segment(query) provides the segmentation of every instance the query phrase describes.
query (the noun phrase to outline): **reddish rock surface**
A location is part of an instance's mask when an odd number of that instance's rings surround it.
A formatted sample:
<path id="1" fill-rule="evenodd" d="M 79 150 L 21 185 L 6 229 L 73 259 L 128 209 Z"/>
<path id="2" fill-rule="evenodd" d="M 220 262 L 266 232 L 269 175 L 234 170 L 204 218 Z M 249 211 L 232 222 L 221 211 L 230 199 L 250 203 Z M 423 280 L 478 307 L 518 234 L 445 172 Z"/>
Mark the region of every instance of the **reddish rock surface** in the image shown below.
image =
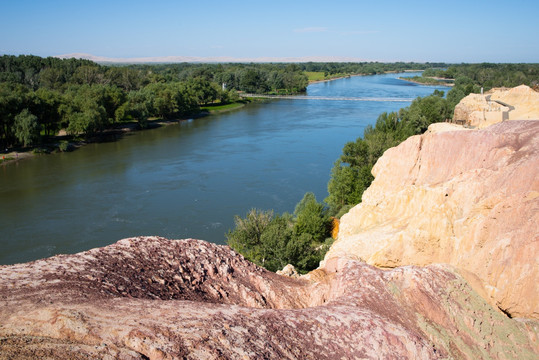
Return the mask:
<path id="1" fill-rule="evenodd" d="M 122 240 L 110 246 L 73 255 L 63 255 L 29 263 L 0 267 L 0 359 L 96 359 L 448 359 L 536 359 L 539 355 L 537 340 L 539 325 L 536 321 L 511 319 L 491 307 L 448 265 L 434 265 L 421 268 L 410 266 L 389 270 L 381 270 L 360 261 L 333 259 L 326 262 L 326 267 L 310 273 L 310 281 L 280 276 L 257 267 L 226 247 L 195 240 L 170 240 L 154 237 L 143 237 Z"/>

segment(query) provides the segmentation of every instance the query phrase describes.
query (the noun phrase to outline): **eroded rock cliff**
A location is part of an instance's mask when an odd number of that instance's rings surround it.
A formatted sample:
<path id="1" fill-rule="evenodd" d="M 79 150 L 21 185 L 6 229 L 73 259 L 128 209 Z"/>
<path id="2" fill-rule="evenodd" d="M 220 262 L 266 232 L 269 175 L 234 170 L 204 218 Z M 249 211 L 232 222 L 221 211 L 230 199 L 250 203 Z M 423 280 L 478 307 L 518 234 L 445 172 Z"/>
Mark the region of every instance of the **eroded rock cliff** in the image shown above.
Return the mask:
<path id="1" fill-rule="evenodd" d="M 436 131 L 437 125 L 426 134 L 412 137 L 395 148 L 389 149 L 379 160 L 373 170 L 375 180 L 363 196 L 363 202 L 341 218 L 338 239 L 327 254 L 326 259 L 347 257 L 361 259 L 372 265 L 383 267 L 445 263 L 455 266 L 493 304 L 512 316 L 539 319 L 539 164 L 539 121 L 506 121 L 481 130 Z"/>
<path id="2" fill-rule="evenodd" d="M 126 239 L 107 247 L 73 255 L 59 256 L 26 264 L 0 267 L 0 359 L 32 359 L 39 358 L 72 359 L 106 358 L 111 359 L 442 359 L 536 358 L 539 323 L 528 320 L 513 320 L 493 309 L 449 265 L 434 265 L 421 268 L 410 266 L 384 271 L 357 260 L 333 259 L 311 274 L 312 281 L 293 279 L 268 272 L 248 262 L 228 248 L 195 240 L 169 240 L 153 237 Z"/>

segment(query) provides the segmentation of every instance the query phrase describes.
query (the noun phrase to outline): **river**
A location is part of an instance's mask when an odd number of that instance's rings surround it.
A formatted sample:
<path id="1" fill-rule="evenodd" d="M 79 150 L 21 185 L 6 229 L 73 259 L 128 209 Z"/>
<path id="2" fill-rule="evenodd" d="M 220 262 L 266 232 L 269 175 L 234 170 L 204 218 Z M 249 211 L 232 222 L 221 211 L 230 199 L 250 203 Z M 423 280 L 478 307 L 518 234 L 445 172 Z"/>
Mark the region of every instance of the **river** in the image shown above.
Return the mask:
<path id="1" fill-rule="evenodd" d="M 38 156 L 32 159 L 0 166 L 0 265 L 28 261 L 63 253 L 73 253 L 110 244 L 122 238 L 141 235 L 158 235 L 173 239 L 195 238 L 225 244 L 225 233 L 234 226 L 234 214 L 243 216 L 250 208 L 273 209 L 278 212 L 292 211 L 305 192 L 311 191 L 322 201 L 327 195 L 327 184 L 334 161 L 338 158 L 345 143 L 356 139 L 368 124 L 373 124 L 380 113 L 408 106 L 410 102 L 338 101 L 316 100 L 272 100 L 266 103 L 251 104 L 239 110 L 187 121 L 157 129 L 133 133 L 116 142 L 91 144 L 72 152 Z M 401 74 L 354 77 L 310 85 L 307 90 L 309 96 L 332 97 L 391 98 L 408 99 L 431 94 L 436 89 L 446 89 L 414 84 L 397 79 Z"/>

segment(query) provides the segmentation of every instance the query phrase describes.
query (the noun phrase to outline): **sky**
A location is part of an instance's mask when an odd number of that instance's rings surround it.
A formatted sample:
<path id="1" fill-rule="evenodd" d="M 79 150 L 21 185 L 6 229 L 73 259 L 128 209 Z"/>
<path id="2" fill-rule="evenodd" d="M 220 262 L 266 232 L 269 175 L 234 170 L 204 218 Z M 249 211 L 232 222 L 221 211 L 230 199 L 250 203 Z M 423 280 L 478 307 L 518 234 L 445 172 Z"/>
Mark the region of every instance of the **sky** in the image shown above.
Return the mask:
<path id="1" fill-rule="evenodd" d="M 97 56 L 120 58 L 176 56 L 253 58 L 266 57 L 343 57 L 372 61 L 467 62 L 524 62 L 539 63 L 539 0 L 469 0 L 441 1 L 345 0 L 229 1 L 137 0 L 80 1 L 76 0 L 0 0 L 0 54 L 51 56 L 75 53 L 85 53 Z"/>

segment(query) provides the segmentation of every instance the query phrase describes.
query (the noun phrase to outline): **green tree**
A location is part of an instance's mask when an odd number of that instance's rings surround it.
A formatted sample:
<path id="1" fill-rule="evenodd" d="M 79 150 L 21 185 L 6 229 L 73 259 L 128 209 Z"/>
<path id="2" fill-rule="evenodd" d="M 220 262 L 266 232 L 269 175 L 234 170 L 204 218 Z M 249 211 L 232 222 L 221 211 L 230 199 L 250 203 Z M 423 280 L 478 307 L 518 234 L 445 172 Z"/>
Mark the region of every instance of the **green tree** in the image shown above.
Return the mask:
<path id="1" fill-rule="evenodd" d="M 148 93 L 139 89 L 138 91 L 130 91 L 128 94 L 127 107 L 126 105 L 127 110 L 117 110 L 119 111 L 117 115 L 119 117 L 126 114 L 126 113 L 138 121 L 140 128 L 146 128 L 148 118 L 153 108 L 152 99 Z"/>
<path id="2" fill-rule="evenodd" d="M 281 269 L 288 264 L 293 264 L 299 272 L 305 273 L 317 267 L 328 248 L 326 240 L 330 235 L 331 227 L 331 220 L 327 214 L 327 210 L 322 203 L 318 203 L 313 193 L 307 193 L 297 205 L 293 216 L 287 213 L 282 215 L 276 214 L 271 211 L 262 211 L 254 209 L 248 212 L 245 218 L 235 217 L 235 229 L 227 232 L 227 242 L 230 247 L 242 254 L 249 260 L 272 271 Z"/>
<path id="3" fill-rule="evenodd" d="M 60 122 L 60 116 L 58 112 L 58 109 L 61 103 L 61 96 L 57 91 L 51 90 L 45 87 L 40 88 L 32 94 L 32 100 L 31 110 L 38 118 L 40 123 L 42 124 L 47 135 L 54 135 L 59 130 Z"/>
<path id="4" fill-rule="evenodd" d="M 276 214 L 262 233 L 260 240 L 263 250 L 261 251 L 265 254 L 263 266 L 267 269 L 274 272 L 281 269 L 288 264 L 293 263 L 287 247 L 293 237 L 293 223 L 291 215 L 285 213 L 282 215 Z"/>
<path id="5" fill-rule="evenodd" d="M 261 242 L 262 235 L 264 231 L 271 222 L 273 218 L 273 211 L 263 211 L 255 209 L 251 209 L 244 218 L 235 215 L 235 229 L 226 233 L 227 243 L 230 247 L 243 255 L 249 260 L 259 265 L 264 266 L 268 257 L 267 248 Z"/>
<path id="6" fill-rule="evenodd" d="M 29 92 L 27 88 L 22 85 L 11 83 L 0 83 L 0 143 L 3 149 L 13 145 L 18 140 L 14 135 L 14 124 L 15 116 L 19 114 L 23 109 L 29 107 L 28 104 Z"/>
<path id="7" fill-rule="evenodd" d="M 193 78 L 186 83 L 187 89 L 186 89 L 190 96 L 194 98 L 199 105 L 209 104 L 216 100 L 218 96 L 218 91 L 216 87 L 214 87 L 210 81 L 201 77 Z"/>
<path id="8" fill-rule="evenodd" d="M 359 167 L 353 167 L 338 160 L 334 165 L 331 171 L 331 176 L 328 185 L 328 190 L 329 196 L 325 199 L 326 203 L 330 206 L 332 215 L 338 213 L 340 209 L 347 205 L 353 205 L 361 202 L 361 197 L 363 193 L 373 180 L 373 177 L 371 173 L 372 165 L 363 165 Z"/>
<path id="9" fill-rule="evenodd" d="M 101 131 L 110 124 L 105 106 L 106 102 L 105 90 L 103 86 L 93 86 L 83 85 L 81 86 L 72 86 L 65 94 L 61 105 L 59 111 L 67 128 L 68 133 L 74 135 L 82 135 L 87 136 Z"/>
<path id="10" fill-rule="evenodd" d="M 14 128 L 16 137 L 25 147 L 33 144 L 39 138 L 40 126 L 37 117 L 31 113 L 28 109 L 25 109 L 15 117 Z"/>
<path id="11" fill-rule="evenodd" d="M 331 221 L 323 204 L 317 202 L 315 196 L 312 192 L 308 192 L 297 205 L 294 212 L 295 219 L 294 228 L 293 227 L 294 233 L 298 238 L 303 234 L 308 234 L 311 236 L 312 242 L 322 242 L 329 234 Z"/>

